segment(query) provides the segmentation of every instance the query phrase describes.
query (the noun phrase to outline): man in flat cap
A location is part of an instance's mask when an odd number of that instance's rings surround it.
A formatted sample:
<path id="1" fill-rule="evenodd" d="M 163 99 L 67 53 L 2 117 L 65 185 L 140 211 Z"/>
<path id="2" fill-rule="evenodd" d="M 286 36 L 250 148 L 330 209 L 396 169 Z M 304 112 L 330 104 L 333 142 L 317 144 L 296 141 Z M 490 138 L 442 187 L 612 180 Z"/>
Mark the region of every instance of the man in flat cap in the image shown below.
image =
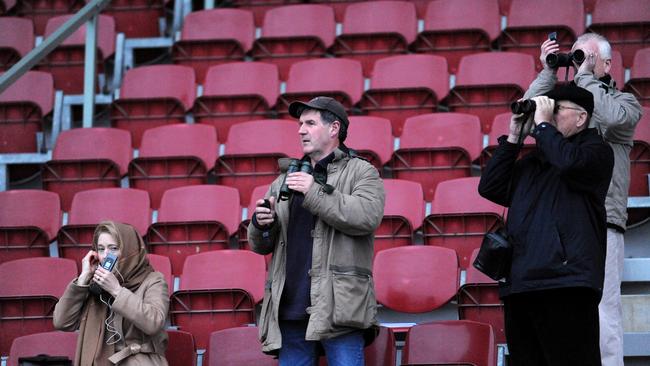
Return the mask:
<path id="1" fill-rule="evenodd" d="M 496 203 L 509 207 L 506 228 L 513 251 L 510 275 L 500 283 L 500 295 L 504 303 L 506 336 L 512 364 L 516 366 L 600 365 L 599 328 L 598 304 L 602 293 L 606 250 L 606 219 L 605 200 L 613 169 L 614 157 L 611 147 L 605 142 L 596 129 L 588 128 L 594 105 L 593 95 L 588 91 L 573 84 L 557 87 L 544 95 L 533 98 L 536 108 L 533 116 L 513 115 L 510 126 L 510 135 L 499 138 L 499 146 L 482 174 L 478 190 L 482 196 Z M 537 146 L 533 152 L 517 160 L 521 146 L 518 142 L 519 132 L 531 128 Z"/>
<path id="2" fill-rule="evenodd" d="M 304 155 L 299 164 L 313 166 L 313 174 L 302 171 L 287 173 L 288 161 L 280 161 L 281 174 L 271 185 L 264 200 L 259 200 L 248 229 L 248 237 L 253 251 L 262 254 L 274 253 L 269 270 L 259 328 L 262 350 L 266 353 L 279 355 L 280 366 L 318 365 L 318 356 L 324 352 L 330 365 L 364 366 L 364 346 L 373 340 L 377 332 L 376 309 L 372 276 L 373 234 L 383 218 L 384 198 L 383 183 L 373 165 L 360 158 L 344 145 L 349 123 L 346 111 L 340 103 L 330 97 L 316 97 L 307 103 L 293 102 L 289 108 L 290 115 L 299 119 L 298 132 Z M 280 191 L 285 184 L 291 194 L 284 201 Z"/>

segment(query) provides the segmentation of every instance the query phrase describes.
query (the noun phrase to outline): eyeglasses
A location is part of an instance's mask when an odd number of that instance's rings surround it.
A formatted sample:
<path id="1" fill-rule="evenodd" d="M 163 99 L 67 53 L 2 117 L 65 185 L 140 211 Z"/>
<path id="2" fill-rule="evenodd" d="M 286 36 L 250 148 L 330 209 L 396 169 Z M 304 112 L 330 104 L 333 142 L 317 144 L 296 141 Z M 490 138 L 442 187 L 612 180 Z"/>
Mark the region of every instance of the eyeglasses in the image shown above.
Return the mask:
<path id="1" fill-rule="evenodd" d="M 586 112 L 584 109 L 580 108 L 571 107 L 558 104 L 555 104 L 554 108 L 553 113 L 556 114 L 561 110 L 563 109 L 567 109 L 576 110 L 582 112 Z"/>

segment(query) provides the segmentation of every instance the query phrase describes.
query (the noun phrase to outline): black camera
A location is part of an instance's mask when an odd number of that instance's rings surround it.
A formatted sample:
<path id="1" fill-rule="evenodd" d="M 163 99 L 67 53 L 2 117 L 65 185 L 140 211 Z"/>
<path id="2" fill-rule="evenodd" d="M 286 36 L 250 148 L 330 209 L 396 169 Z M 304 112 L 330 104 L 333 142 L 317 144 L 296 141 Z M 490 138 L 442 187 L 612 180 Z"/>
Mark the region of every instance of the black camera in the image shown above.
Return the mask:
<path id="1" fill-rule="evenodd" d="M 536 109 L 536 105 L 535 101 L 530 99 L 525 99 L 527 100 L 516 101 L 512 103 L 511 104 L 511 110 L 513 114 L 528 114 L 533 113 Z"/>
<path id="2" fill-rule="evenodd" d="M 308 174 L 312 174 L 313 169 L 309 161 L 303 161 L 296 159 L 292 159 L 287 170 L 287 174 L 283 183 L 280 189 L 279 196 L 279 200 L 287 200 L 290 198 L 292 191 L 288 186 L 286 182 L 286 179 L 289 174 L 297 172 L 304 172 Z"/>
<path id="3" fill-rule="evenodd" d="M 565 53 L 554 53 L 546 55 L 546 62 L 548 66 L 552 68 L 567 67 L 573 66 L 573 62 L 579 65 L 585 60 L 585 56 L 584 51 L 578 49 L 573 52 Z"/>

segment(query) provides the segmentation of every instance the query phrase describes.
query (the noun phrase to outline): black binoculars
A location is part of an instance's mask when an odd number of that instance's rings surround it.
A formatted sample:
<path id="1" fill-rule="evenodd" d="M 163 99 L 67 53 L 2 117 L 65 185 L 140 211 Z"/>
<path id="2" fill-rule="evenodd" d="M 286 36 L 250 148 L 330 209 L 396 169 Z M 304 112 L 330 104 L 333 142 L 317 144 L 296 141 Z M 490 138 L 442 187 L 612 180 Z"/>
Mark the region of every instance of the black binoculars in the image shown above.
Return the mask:
<path id="1" fill-rule="evenodd" d="M 304 161 L 292 158 L 287 170 L 287 174 L 283 183 L 280 189 L 279 196 L 279 200 L 288 200 L 293 192 L 287 185 L 286 180 L 287 176 L 291 173 L 299 172 L 304 172 L 311 175 L 313 170 L 310 161 Z"/>
<path id="2" fill-rule="evenodd" d="M 579 49 L 573 52 L 565 53 L 554 53 L 546 55 L 546 62 L 548 66 L 552 68 L 567 67 L 573 66 L 573 62 L 579 65 L 585 60 L 585 52 Z"/>
<path id="3" fill-rule="evenodd" d="M 524 99 L 526 100 L 512 102 L 511 105 L 511 110 L 513 114 L 528 114 L 533 113 L 536 109 L 536 104 L 534 100 L 528 99 Z"/>

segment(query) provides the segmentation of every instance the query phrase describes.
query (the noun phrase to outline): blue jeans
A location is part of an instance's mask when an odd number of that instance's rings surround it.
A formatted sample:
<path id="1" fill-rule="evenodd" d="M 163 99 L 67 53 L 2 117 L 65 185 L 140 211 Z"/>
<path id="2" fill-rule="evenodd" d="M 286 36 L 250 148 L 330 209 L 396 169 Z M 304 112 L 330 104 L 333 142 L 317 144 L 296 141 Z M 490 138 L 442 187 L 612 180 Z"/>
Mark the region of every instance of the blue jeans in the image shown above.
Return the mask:
<path id="1" fill-rule="evenodd" d="M 280 326 L 282 338 L 282 347 L 279 353 L 279 366 L 317 366 L 319 361 L 318 352 L 318 347 L 320 342 L 324 350 L 327 358 L 328 366 L 364 366 L 364 342 L 363 331 L 359 330 L 326 340 L 319 341 L 306 341 L 305 337 L 307 322 L 303 321 L 281 321 Z"/>

